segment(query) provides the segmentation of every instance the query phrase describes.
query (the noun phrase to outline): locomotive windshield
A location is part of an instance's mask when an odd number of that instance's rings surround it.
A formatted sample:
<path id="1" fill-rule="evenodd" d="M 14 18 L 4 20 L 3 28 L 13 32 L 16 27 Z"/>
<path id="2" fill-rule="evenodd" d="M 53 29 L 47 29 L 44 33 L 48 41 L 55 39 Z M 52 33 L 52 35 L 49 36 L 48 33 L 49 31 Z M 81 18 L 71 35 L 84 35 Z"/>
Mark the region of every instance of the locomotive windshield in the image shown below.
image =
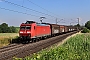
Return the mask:
<path id="1" fill-rule="evenodd" d="M 24 29 L 29 30 L 31 29 L 31 26 L 21 26 L 20 29 L 22 30 L 26 30 Z"/>
<path id="2" fill-rule="evenodd" d="M 25 26 L 21 26 L 20 29 L 23 30 L 25 29 Z"/>
<path id="3" fill-rule="evenodd" d="M 26 29 L 29 30 L 31 29 L 31 26 L 26 26 Z"/>

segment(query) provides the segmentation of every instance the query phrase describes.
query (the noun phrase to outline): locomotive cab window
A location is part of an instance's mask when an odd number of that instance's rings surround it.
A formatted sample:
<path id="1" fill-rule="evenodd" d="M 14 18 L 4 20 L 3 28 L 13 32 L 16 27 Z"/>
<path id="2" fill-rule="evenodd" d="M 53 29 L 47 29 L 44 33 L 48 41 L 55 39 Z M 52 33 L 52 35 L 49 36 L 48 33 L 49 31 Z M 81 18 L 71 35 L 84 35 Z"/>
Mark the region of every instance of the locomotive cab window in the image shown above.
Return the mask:
<path id="1" fill-rule="evenodd" d="M 25 26 L 21 26 L 20 29 L 23 30 L 25 29 Z"/>
<path id="2" fill-rule="evenodd" d="M 31 26 L 26 26 L 26 29 L 29 30 L 31 29 Z"/>
<path id="3" fill-rule="evenodd" d="M 29 30 L 31 29 L 31 26 L 21 26 L 20 29 L 22 30 L 26 30 L 24 29 Z"/>

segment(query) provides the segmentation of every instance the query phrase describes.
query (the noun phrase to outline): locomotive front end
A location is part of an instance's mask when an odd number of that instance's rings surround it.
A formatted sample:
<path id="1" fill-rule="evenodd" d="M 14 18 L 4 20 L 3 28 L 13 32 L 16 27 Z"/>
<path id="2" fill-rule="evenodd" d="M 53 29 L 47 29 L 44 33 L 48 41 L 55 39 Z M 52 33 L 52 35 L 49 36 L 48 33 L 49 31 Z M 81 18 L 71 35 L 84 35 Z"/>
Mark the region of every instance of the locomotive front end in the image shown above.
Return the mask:
<path id="1" fill-rule="evenodd" d="M 31 39 L 31 25 L 21 24 L 19 34 L 21 40 L 24 40 Z"/>

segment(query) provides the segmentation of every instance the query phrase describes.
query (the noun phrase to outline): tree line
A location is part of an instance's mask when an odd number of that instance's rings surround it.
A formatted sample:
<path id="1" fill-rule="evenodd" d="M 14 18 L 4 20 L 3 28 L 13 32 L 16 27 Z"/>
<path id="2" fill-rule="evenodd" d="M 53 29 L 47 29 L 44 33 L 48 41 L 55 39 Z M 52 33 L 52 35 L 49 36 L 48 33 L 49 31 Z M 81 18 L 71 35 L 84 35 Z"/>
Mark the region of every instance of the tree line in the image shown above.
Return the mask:
<path id="1" fill-rule="evenodd" d="M 90 20 L 86 22 L 85 25 L 85 26 L 81 32 L 84 33 L 90 33 Z"/>
<path id="2" fill-rule="evenodd" d="M 0 26 L 0 33 L 16 33 L 17 31 L 15 27 L 14 26 L 10 26 L 10 28 L 7 23 L 2 23 Z"/>

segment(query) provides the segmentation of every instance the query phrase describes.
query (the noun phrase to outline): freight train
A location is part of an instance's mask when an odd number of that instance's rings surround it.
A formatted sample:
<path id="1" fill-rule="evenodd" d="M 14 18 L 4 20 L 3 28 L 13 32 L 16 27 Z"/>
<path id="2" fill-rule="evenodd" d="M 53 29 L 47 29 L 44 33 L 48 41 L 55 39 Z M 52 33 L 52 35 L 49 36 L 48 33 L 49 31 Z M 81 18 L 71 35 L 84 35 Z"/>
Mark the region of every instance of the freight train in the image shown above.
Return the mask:
<path id="1" fill-rule="evenodd" d="M 56 24 L 44 23 L 38 23 L 34 21 L 26 21 L 26 23 L 22 23 L 20 26 L 19 37 L 20 35 L 20 40 L 25 40 L 26 42 L 26 40 L 30 41 L 31 40 L 36 39 L 39 38 L 37 39 L 44 38 L 58 35 L 69 32 L 76 31 L 77 29 L 77 27 L 72 26 L 60 25 Z"/>

